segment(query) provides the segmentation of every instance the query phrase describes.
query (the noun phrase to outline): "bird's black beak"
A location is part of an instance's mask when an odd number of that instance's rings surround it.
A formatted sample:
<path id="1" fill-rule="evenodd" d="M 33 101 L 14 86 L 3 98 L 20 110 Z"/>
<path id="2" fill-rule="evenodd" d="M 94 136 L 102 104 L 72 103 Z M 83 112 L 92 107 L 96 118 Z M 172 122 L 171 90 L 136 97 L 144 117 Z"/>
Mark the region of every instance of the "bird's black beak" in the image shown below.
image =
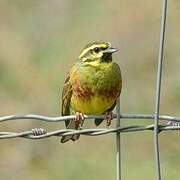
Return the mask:
<path id="1" fill-rule="evenodd" d="M 112 47 L 108 47 L 104 52 L 105 53 L 110 53 L 111 54 L 118 51 L 119 50 Z"/>

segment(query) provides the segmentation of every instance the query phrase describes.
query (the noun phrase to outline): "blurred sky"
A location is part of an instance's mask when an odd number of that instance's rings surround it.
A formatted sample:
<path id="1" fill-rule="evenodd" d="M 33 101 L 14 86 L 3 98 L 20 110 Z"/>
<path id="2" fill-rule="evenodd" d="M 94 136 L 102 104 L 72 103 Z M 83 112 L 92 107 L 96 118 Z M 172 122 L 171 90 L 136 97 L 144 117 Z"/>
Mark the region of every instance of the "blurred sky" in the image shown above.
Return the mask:
<path id="1" fill-rule="evenodd" d="M 146 1 L 140 0 L 136 1 L 128 0 L 124 1 L 112 0 L 97 1 L 69 0 L 39 0 L 33 1 L 13 0 L 1 0 L 0 5 L 0 110 L 1 115 L 30 113 L 50 115 L 60 115 L 60 98 L 64 80 L 69 69 L 76 60 L 81 50 L 87 43 L 99 40 L 109 41 L 120 50 L 113 58 L 121 67 L 123 79 L 123 88 L 121 98 L 121 108 L 123 113 L 154 113 L 155 92 L 159 39 L 161 10 L 161 1 Z M 35 179 L 42 180 L 56 179 L 77 180 L 102 179 L 107 180 L 115 178 L 115 140 L 113 134 L 100 137 L 83 137 L 76 143 L 60 144 L 59 139 L 55 138 L 34 141 L 21 139 L 13 140 L 1 140 L 0 157 L 0 176 L 7 180 Z M 161 113 L 180 116 L 179 108 L 180 104 L 180 59 L 180 25 L 179 21 L 180 13 L 180 1 L 172 0 L 169 4 L 167 22 L 165 53 L 162 88 Z M 152 133 L 147 132 L 143 133 L 136 133 L 124 134 L 122 138 L 123 174 L 123 179 L 143 179 L 152 180 L 154 176 Z M 166 132 L 160 135 L 162 172 L 165 180 L 179 178 L 178 170 L 180 162 L 179 149 L 180 145 L 178 134 L 174 132 Z M 65 127 L 62 123 L 51 124 L 33 121 L 29 122 L 20 121 L 18 122 L 6 122 L 1 125 L 1 131 L 19 131 L 28 130 L 34 127 L 44 127 L 51 130 Z M 94 127 L 93 122 L 85 123 L 85 127 Z M 140 122 L 123 121 L 123 124 L 131 124 Z"/>

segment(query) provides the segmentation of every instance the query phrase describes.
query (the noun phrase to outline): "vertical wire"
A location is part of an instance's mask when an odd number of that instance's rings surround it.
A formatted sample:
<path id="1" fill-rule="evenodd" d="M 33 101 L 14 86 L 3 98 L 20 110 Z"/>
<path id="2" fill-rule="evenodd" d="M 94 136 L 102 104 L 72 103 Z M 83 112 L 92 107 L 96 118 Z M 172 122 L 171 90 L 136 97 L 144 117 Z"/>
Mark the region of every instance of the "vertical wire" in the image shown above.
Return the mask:
<path id="1" fill-rule="evenodd" d="M 162 5 L 162 13 L 161 22 L 160 39 L 159 51 L 158 64 L 158 68 L 156 90 L 156 97 L 155 108 L 154 129 L 154 149 L 155 153 L 156 173 L 157 180 L 161 180 L 160 162 L 159 147 L 158 130 L 159 113 L 160 111 L 160 103 L 161 85 L 162 73 L 162 69 L 164 54 L 164 47 L 165 33 L 166 25 L 167 7 L 167 0 L 163 0 Z"/>
<path id="2" fill-rule="evenodd" d="M 121 141 L 120 136 L 120 132 L 117 132 L 116 135 L 116 180 L 121 180 L 121 143 L 120 143 Z M 116 108 L 117 119 L 116 122 L 116 127 L 119 127 L 120 125 L 120 98 L 117 99 Z"/>

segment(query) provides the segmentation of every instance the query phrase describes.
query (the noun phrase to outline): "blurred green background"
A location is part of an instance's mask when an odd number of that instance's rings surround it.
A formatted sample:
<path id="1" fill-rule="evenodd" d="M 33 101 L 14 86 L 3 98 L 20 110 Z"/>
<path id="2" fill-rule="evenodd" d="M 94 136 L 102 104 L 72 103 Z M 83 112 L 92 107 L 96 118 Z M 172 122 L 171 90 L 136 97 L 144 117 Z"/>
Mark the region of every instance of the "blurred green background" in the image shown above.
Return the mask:
<path id="1" fill-rule="evenodd" d="M 155 91 L 161 9 L 161 1 L 154 0 L 150 1 L 110 0 L 99 1 L 67 0 L 38 0 L 34 1 L 14 0 L 0 0 L 0 115 L 33 113 L 47 115 L 60 115 L 60 96 L 66 74 L 71 66 L 76 60 L 82 47 L 91 41 L 102 40 L 110 42 L 120 50 L 114 57 L 121 67 L 123 79 L 123 88 L 121 96 L 121 108 L 123 113 L 153 113 L 155 101 Z M 111 134 L 97 137 L 90 137 L 82 136 L 80 141 L 61 144 L 59 139 L 54 137 L 42 140 L 10 139 L 0 141 L 0 177 L 4 180 L 49 180 L 53 179 L 70 180 L 90 180 L 94 179 L 103 180 L 115 179 L 115 135 Z M 161 114 L 180 116 L 179 108 L 180 104 L 180 25 L 179 21 L 180 15 L 180 1 L 173 0 L 169 2 L 165 54 L 162 87 Z M 129 180 L 136 180 L 143 179 L 150 180 L 155 179 L 153 144 L 153 132 L 138 132 L 122 134 L 122 179 Z M 160 136 L 160 145 L 162 177 L 167 180 L 179 179 L 180 157 L 180 138 L 178 132 L 162 132 Z M 19 131 L 28 130 L 34 127 L 42 127 L 52 130 L 64 128 L 64 123 L 51 123 L 30 121 L 2 122 L 0 131 Z M 122 124 L 147 124 L 151 122 L 122 120 Z M 84 128 L 96 126 L 90 121 L 85 123 Z"/>

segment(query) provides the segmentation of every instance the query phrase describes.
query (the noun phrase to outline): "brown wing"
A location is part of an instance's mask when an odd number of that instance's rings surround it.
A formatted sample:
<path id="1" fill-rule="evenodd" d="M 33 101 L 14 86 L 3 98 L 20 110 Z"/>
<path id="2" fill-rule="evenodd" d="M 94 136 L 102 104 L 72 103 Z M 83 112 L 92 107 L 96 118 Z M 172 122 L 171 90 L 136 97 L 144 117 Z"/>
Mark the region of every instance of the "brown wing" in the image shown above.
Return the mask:
<path id="1" fill-rule="evenodd" d="M 72 93 L 72 87 L 70 83 L 70 77 L 68 73 L 68 76 L 65 81 L 64 84 L 62 95 L 62 99 L 61 114 L 62 116 L 69 115 L 70 115 L 70 105 Z M 65 121 L 66 128 L 68 126 L 69 122 L 69 120 Z"/>
<path id="2" fill-rule="evenodd" d="M 62 95 L 62 100 L 61 115 L 63 115 L 61 116 L 70 115 L 70 106 L 72 94 L 72 86 L 70 80 L 70 76 L 68 73 L 68 76 L 65 81 L 63 90 Z M 66 128 L 71 129 L 79 129 L 79 125 L 76 124 L 74 120 L 66 120 L 65 122 Z M 64 143 L 70 140 L 70 139 L 74 141 L 78 139 L 80 135 L 71 135 L 67 136 L 63 136 L 61 140 L 62 143 Z"/>

